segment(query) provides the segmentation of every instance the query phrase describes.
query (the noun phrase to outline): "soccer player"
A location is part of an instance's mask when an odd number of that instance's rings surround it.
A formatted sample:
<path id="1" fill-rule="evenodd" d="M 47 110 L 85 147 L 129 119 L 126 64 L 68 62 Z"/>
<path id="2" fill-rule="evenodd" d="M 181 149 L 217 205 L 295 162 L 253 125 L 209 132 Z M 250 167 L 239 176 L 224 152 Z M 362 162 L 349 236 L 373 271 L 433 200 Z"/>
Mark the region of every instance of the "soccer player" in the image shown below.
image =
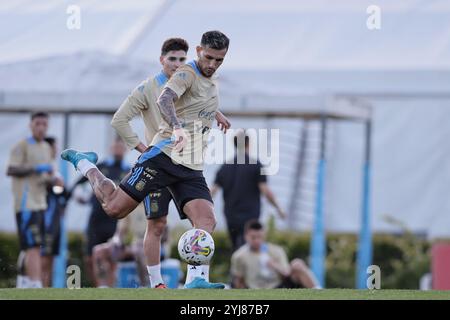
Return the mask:
<path id="1" fill-rule="evenodd" d="M 148 148 L 139 138 L 130 125 L 130 121 L 135 117 L 140 115 L 144 122 L 146 129 L 145 135 L 148 146 L 158 131 L 162 118 L 156 101 L 168 80 L 180 66 L 185 64 L 187 54 L 189 47 L 187 42 L 180 38 L 169 38 L 162 44 L 160 60 L 162 67 L 162 71 L 153 77 L 148 78 L 133 90 L 114 115 L 111 124 L 126 143 L 130 149 L 134 149 L 142 153 Z M 144 249 L 147 261 L 147 268 L 152 288 L 166 288 L 161 275 L 160 256 L 160 250 L 161 236 L 166 228 L 169 205 L 172 197 L 166 187 L 149 194 L 144 201 L 148 221 L 146 234 L 144 240 Z M 218 111 L 215 116 L 218 123 L 225 132 L 229 125 L 228 120 Z M 180 216 L 183 220 L 186 216 L 179 209 Z"/>
<path id="2" fill-rule="evenodd" d="M 159 125 L 162 120 L 156 101 L 168 79 L 172 76 L 176 69 L 185 63 L 187 53 L 189 48 L 188 44 L 184 39 L 178 38 L 169 38 L 162 44 L 160 60 L 162 67 L 162 71 L 142 82 L 126 99 L 114 115 L 111 124 L 126 143 L 130 149 L 134 149 L 141 153 L 145 151 L 153 139 L 158 130 Z M 145 207 L 145 212 L 147 219 L 147 228 L 144 239 L 144 250 L 147 262 L 147 270 L 152 288 L 166 288 L 161 275 L 160 252 L 161 237 L 166 227 L 169 204 L 172 198 L 171 194 L 165 187 L 148 194 L 143 202 Z M 142 117 L 146 128 L 145 132 L 146 144 L 141 141 L 130 125 L 130 121 L 138 115 Z"/>
<path id="3" fill-rule="evenodd" d="M 163 119 L 149 149 L 142 154 L 130 173 L 120 184 L 119 189 L 95 167 L 96 153 L 84 153 L 69 149 L 62 153 L 62 158 L 69 161 L 89 179 L 96 195 L 109 215 L 118 218 L 125 217 L 151 192 L 168 187 L 177 205 L 196 228 L 200 228 L 212 233 L 216 224 L 210 191 L 203 176 L 203 151 L 206 146 L 210 129 L 218 108 L 218 91 L 215 73 L 222 63 L 228 50 L 229 40 L 224 34 L 218 31 L 210 31 L 203 34 L 200 45 L 196 49 L 198 59 L 178 68 L 165 85 L 163 90 L 157 101 Z M 221 283 L 209 283 L 209 265 L 199 267 L 188 266 L 185 288 L 225 288 Z"/>
<path id="4" fill-rule="evenodd" d="M 29 278 L 26 287 L 37 288 L 42 288 L 41 259 L 40 247 L 42 243 L 43 231 L 42 225 L 43 213 L 47 208 L 47 186 L 53 179 L 52 153 L 50 145 L 44 140 L 48 127 L 48 114 L 43 112 L 36 112 L 31 115 L 30 127 L 32 136 L 17 143 L 13 148 L 10 154 L 7 172 L 7 175 L 12 177 L 12 188 L 14 196 L 14 205 L 21 250 L 25 252 L 24 258 L 25 276 Z"/>
<path id="5" fill-rule="evenodd" d="M 282 247 L 265 241 L 265 232 L 261 223 L 255 219 L 248 221 L 245 225 L 245 236 L 246 244 L 240 247 L 237 251 L 233 253 L 231 261 L 231 272 L 233 276 L 233 288 L 265 289 L 284 288 L 312 288 L 319 289 L 320 285 L 312 272 L 302 260 L 297 258 L 289 262 L 286 253 Z"/>
<path id="6" fill-rule="evenodd" d="M 53 183 L 47 185 L 47 208 L 43 216 L 43 242 L 41 248 L 42 276 L 43 286 L 50 287 L 52 282 L 54 256 L 59 255 L 60 247 L 61 222 L 65 209 L 67 201 L 67 195 L 64 188 L 64 182 L 61 176 L 55 172 Z M 44 140 L 51 146 L 52 154 L 52 159 L 55 160 L 57 151 L 56 140 L 54 137 L 46 137 Z"/>

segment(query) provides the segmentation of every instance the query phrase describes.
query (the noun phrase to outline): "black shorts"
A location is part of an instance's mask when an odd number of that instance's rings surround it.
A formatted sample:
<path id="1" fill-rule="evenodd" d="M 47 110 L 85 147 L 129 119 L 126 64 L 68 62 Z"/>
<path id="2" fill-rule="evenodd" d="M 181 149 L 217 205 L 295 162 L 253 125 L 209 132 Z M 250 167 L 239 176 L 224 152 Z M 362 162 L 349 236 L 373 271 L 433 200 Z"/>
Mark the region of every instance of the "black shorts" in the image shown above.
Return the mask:
<path id="1" fill-rule="evenodd" d="M 151 192 L 145 197 L 143 201 L 145 210 L 145 214 L 148 219 L 156 219 L 168 215 L 169 204 L 172 199 L 172 195 L 167 188 L 163 188 L 153 192 Z"/>
<path id="2" fill-rule="evenodd" d="M 142 202 L 148 194 L 167 187 L 173 198 L 182 219 L 186 219 L 186 215 L 181 211 L 186 203 L 195 199 L 204 199 L 213 203 L 210 192 L 201 170 L 193 170 L 182 165 L 175 164 L 170 157 L 162 152 L 151 158 L 141 162 L 141 159 L 145 159 L 146 153 L 150 151 L 152 146 L 147 151 L 142 154 L 131 171 L 122 181 L 119 186 L 123 190 L 131 197 L 138 202 Z"/>
<path id="3" fill-rule="evenodd" d="M 26 250 L 32 248 L 39 247 L 42 245 L 43 237 L 43 210 L 35 211 L 31 211 L 25 210 L 16 213 L 16 218 L 18 234 L 19 235 L 20 247 L 21 250 Z"/>
<path id="4" fill-rule="evenodd" d="M 61 220 L 60 212 L 54 208 L 49 207 L 49 210 L 45 211 L 43 215 L 43 240 L 41 250 L 41 255 L 46 256 L 55 255 L 59 255 L 60 244 Z"/>
<path id="5" fill-rule="evenodd" d="M 297 289 L 304 288 L 304 287 L 302 284 L 295 282 L 288 276 L 289 277 L 285 277 L 282 282 L 277 288 L 293 289 Z"/>
<path id="6" fill-rule="evenodd" d="M 87 256 L 91 256 L 94 247 L 99 244 L 105 243 L 111 238 L 112 238 L 116 230 L 116 225 L 110 224 L 101 225 L 94 223 L 89 223 L 86 235 L 87 237 L 86 242 L 85 253 Z"/>

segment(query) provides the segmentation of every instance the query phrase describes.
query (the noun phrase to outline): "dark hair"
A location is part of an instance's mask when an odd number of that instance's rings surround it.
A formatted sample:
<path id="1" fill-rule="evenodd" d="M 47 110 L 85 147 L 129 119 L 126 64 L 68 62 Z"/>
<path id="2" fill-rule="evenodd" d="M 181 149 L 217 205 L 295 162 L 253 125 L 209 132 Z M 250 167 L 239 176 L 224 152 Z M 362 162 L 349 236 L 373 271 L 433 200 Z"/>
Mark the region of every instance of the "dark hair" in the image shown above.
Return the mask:
<path id="1" fill-rule="evenodd" d="M 233 139 L 234 147 L 237 148 L 238 144 L 238 140 L 240 140 L 238 136 L 240 135 L 238 134 L 236 134 Z M 249 144 L 249 136 L 246 134 L 245 133 L 244 142 L 245 147 L 247 147 Z"/>
<path id="2" fill-rule="evenodd" d="M 201 42 L 201 46 L 206 47 L 212 48 L 217 50 L 228 49 L 229 45 L 229 39 L 226 35 L 219 31 L 207 31 L 209 32 L 205 32 L 202 36 Z"/>
<path id="3" fill-rule="evenodd" d="M 247 232 L 251 230 L 254 230 L 259 231 L 264 229 L 262 224 L 256 219 L 251 219 L 253 220 L 249 220 L 245 225 L 245 232 Z"/>
<path id="4" fill-rule="evenodd" d="M 165 41 L 164 42 L 161 49 L 161 54 L 162 56 L 166 55 L 169 51 L 175 51 L 182 50 L 186 52 L 187 53 L 189 49 L 189 45 L 188 45 L 187 41 L 181 38 L 170 38 Z"/>
<path id="5" fill-rule="evenodd" d="M 35 120 L 33 119 L 40 117 L 46 118 L 49 118 L 49 114 L 45 112 L 41 111 L 36 111 L 31 114 L 31 120 Z"/>
<path id="6" fill-rule="evenodd" d="M 45 141 L 52 146 L 54 146 L 56 141 L 56 138 L 51 136 L 47 136 L 49 137 L 45 137 L 44 140 Z"/>

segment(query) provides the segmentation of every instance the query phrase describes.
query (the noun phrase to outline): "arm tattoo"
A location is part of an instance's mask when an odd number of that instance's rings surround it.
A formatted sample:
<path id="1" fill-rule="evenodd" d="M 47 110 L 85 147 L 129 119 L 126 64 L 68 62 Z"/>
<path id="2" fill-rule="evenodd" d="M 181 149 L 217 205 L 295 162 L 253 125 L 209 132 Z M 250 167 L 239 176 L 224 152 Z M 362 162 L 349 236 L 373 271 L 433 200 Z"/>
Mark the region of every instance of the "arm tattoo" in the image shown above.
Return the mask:
<path id="1" fill-rule="evenodd" d="M 181 124 L 176 115 L 175 107 L 174 106 L 174 102 L 178 99 L 177 95 L 174 91 L 169 88 L 165 88 L 157 100 L 157 104 L 164 120 L 173 128 L 180 128 Z"/>

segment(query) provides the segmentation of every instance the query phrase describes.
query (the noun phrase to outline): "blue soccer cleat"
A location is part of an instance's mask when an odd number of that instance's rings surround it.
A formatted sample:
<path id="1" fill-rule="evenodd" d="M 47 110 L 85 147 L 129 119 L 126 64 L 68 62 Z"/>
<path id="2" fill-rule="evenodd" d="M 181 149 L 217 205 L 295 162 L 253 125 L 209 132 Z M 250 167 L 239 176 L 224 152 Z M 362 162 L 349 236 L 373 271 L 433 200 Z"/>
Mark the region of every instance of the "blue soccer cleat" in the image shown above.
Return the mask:
<path id="1" fill-rule="evenodd" d="M 211 283 L 200 277 L 195 277 L 189 284 L 185 284 L 184 288 L 187 289 L 224 289 L 225 285 L 221 283 Z"/>
<path id="2" fill-rule="evenodd" d="M 94 152 L 80 152 L 76 150 L 72 149 L 67 149 L 61 152 L 61 158 L 73 164 L 76 170 L 77 168 L 78 162 L 83 159 L 85 159 L 94 164 L 96 164 L 98 157 L 96 153 Z"/>

